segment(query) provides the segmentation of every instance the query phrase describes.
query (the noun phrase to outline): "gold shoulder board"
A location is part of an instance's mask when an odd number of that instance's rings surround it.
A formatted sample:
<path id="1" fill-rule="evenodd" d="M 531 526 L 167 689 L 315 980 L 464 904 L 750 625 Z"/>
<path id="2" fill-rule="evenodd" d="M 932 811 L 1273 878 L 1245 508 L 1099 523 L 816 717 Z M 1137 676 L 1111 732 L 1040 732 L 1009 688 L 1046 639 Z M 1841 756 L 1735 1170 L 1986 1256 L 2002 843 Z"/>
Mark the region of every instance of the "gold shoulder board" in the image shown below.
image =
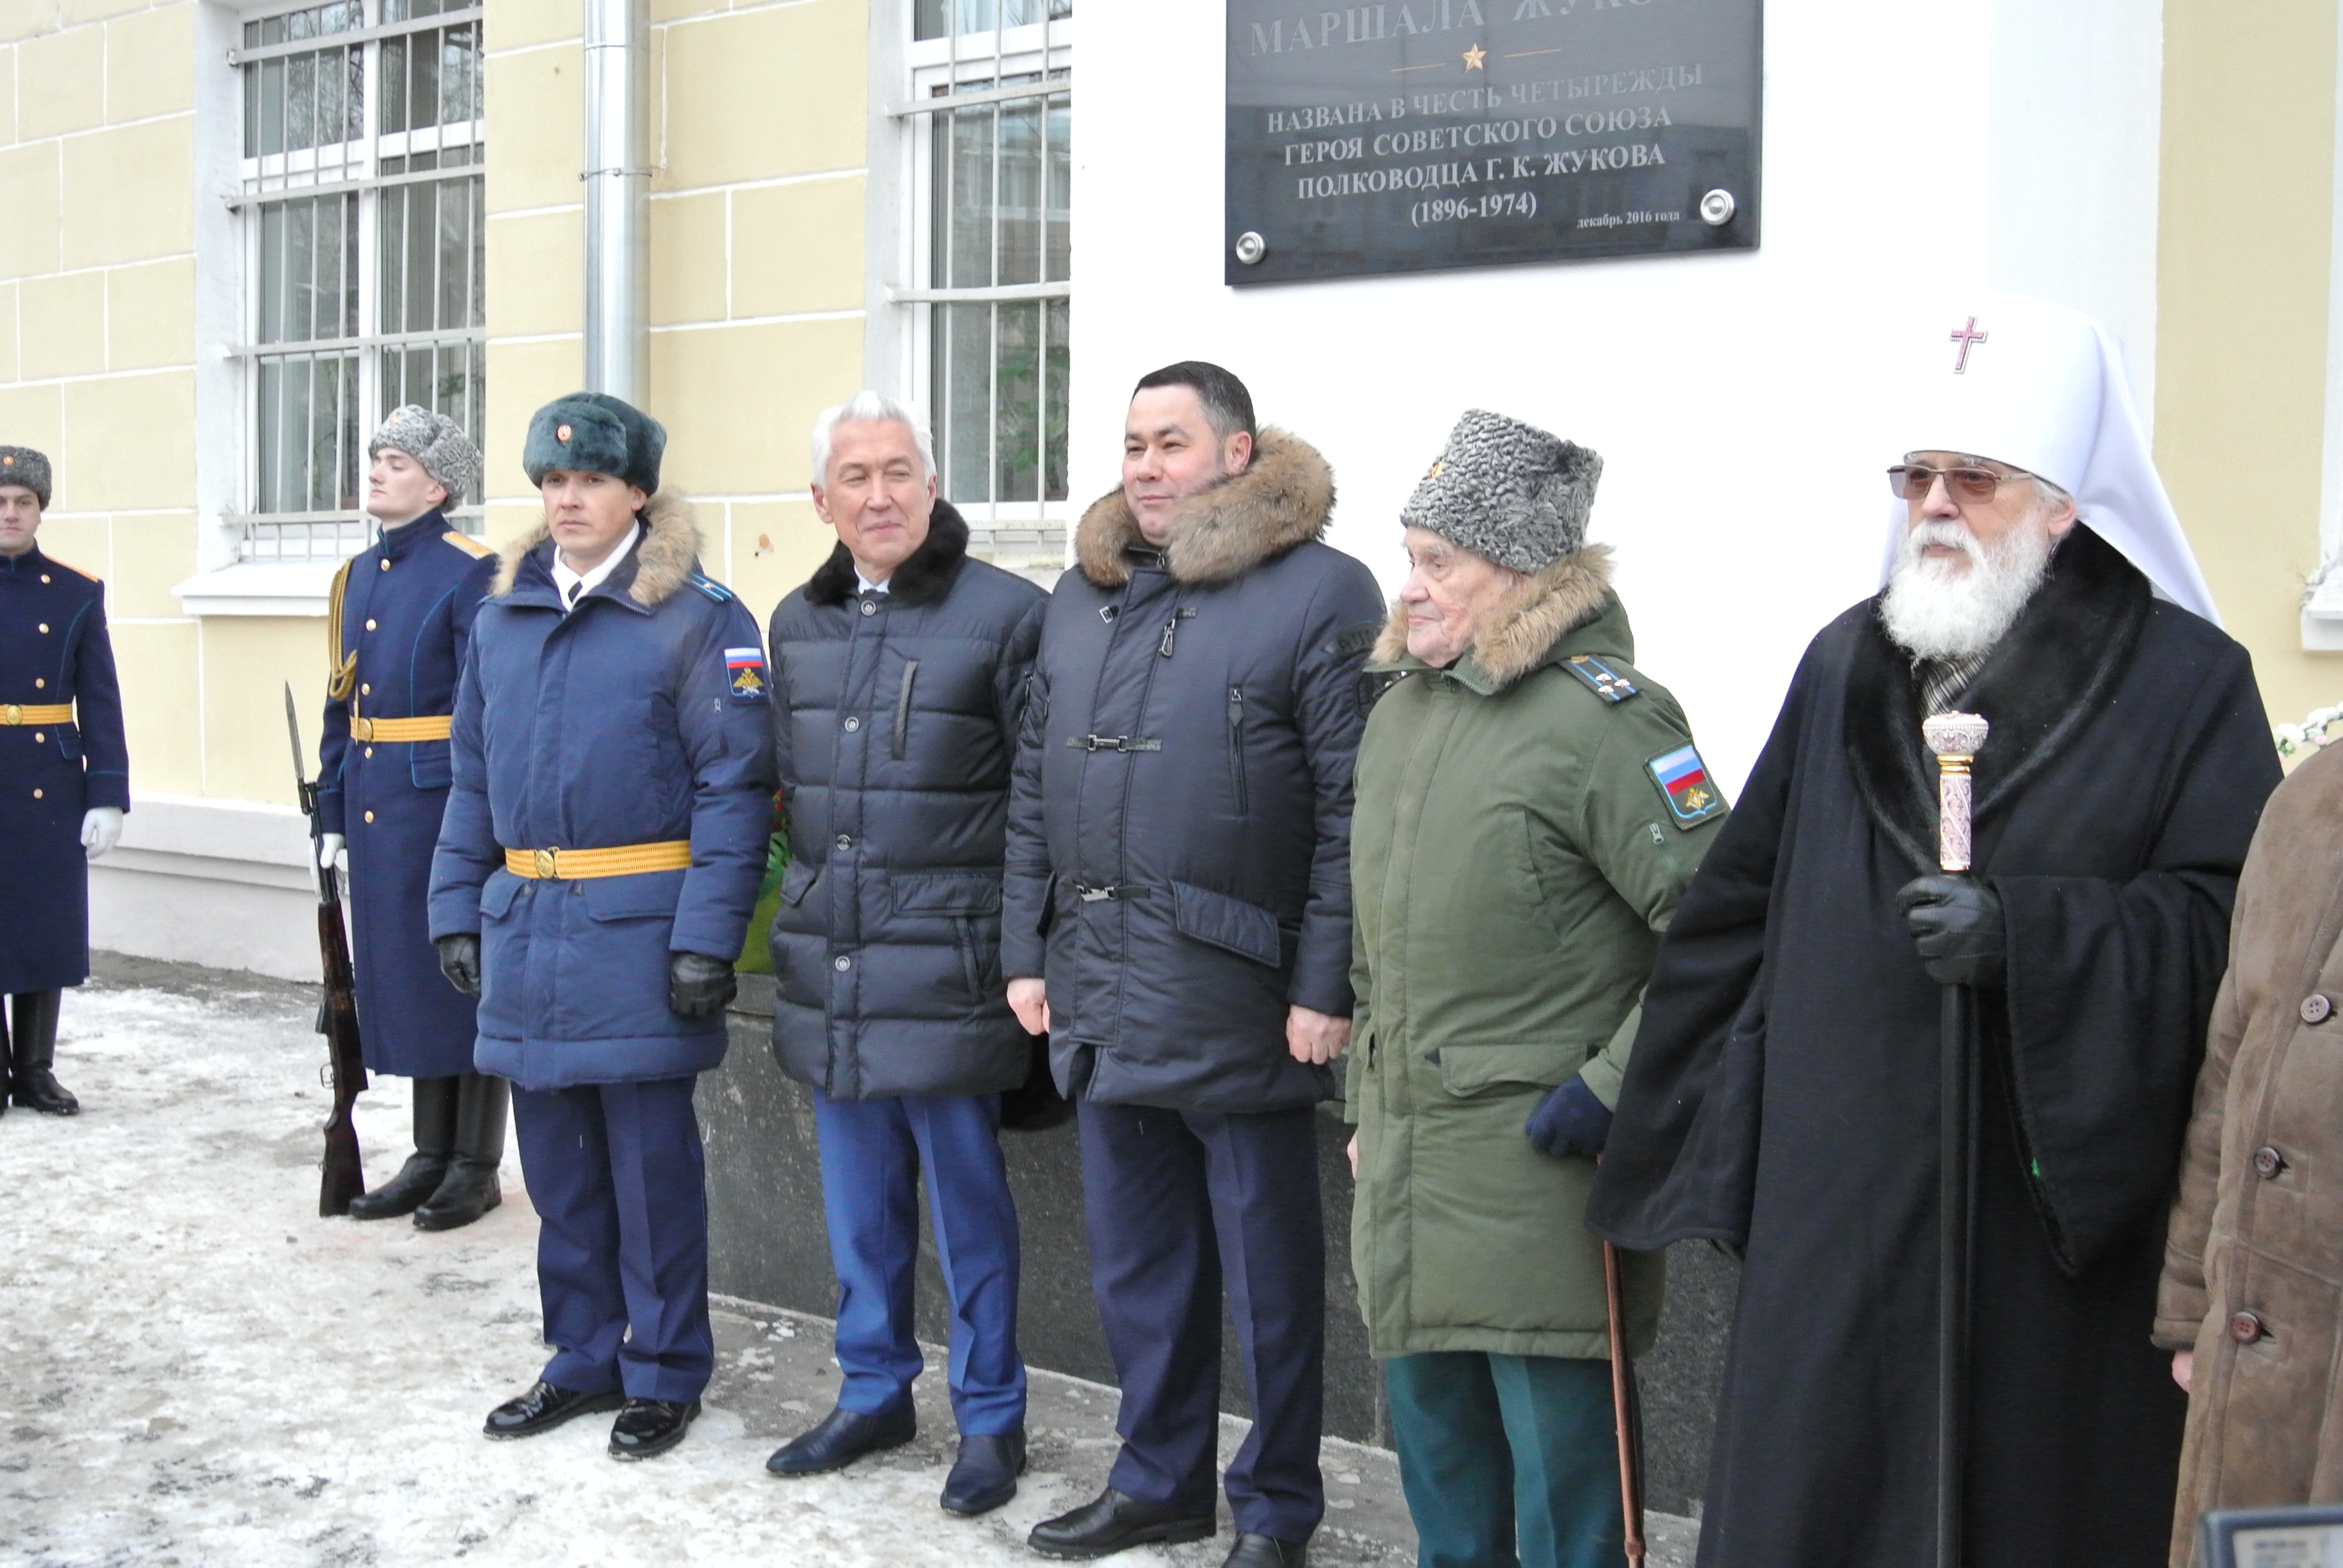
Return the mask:
<path id="1" fill-rule="evenodd" d="M 458 531 L 452 530 L 441 536 L 444 542 L 476 558 L 484 558 L 495 553 L 492 547 Z"/>

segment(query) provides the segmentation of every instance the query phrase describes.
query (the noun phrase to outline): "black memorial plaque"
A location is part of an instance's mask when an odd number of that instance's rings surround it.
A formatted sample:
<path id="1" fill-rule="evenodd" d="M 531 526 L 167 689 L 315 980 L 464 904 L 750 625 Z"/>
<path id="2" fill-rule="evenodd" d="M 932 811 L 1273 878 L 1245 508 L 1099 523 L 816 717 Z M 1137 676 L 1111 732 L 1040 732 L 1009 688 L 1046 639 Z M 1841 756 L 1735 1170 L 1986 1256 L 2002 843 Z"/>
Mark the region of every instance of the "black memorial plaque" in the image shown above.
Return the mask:
<path id="1" fill-rule="evenodd" d="M 1763 0 L 1390 0 L 1335 6 L 1287 0 L 1228 0 L 1225 278 L 1232 285 L 1566 259 L 1754 248 L 1758 242 Z"/>

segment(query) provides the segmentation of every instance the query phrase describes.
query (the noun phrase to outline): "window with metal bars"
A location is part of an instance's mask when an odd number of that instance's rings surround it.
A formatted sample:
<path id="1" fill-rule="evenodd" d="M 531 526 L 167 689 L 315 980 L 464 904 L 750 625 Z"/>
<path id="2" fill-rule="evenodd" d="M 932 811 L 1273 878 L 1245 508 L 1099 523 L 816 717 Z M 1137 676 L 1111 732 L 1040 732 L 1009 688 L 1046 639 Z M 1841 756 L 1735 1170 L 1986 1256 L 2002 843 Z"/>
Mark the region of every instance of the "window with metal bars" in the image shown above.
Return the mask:
<path id="1" fill-rule="evenodd" d="M 248 561 L 332 560 L 363 549 L 373 528 L 363 511 L 367 437 L 394 407 L 411 402 L 437 409 L 478 436 L 484 409 L 484 151 L 478 7 L 455 0 L 336 0 L 246 22 L 235 63 L 244 77 L 240 213 L 244 252 L 248 484 L 238 553 Z M 480 531 L 479 494 L 450 498 L 449 513 L 472 532 Z"/>
<path id="2" fill-rule="evenodd" d="M 913 121 L 915 183 L 911 286 L 895 293 L 915 314 L 913 360 L 929 400 L 942 494 L 996 540 L 1061 538 L 1066 519 L 1068 337 L 1071 313 L 1070 157 L 1072 0 L 916 0 L 911 9 L 910 95 L 894 113 Z"/>

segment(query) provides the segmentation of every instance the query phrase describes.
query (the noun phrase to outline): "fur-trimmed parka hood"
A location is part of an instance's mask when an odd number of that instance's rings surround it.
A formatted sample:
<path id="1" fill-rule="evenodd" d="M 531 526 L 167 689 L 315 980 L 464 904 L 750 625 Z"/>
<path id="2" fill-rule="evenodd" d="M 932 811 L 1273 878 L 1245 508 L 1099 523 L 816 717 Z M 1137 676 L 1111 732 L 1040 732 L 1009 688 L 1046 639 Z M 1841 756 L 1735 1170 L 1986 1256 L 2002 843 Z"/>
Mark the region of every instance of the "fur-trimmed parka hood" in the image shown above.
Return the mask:
<path id="1" fill-rule="evenodd" d="M 638 518 L 644 529 L 632 552 L 633 574 L 626 592 L 645 608 L 656 607 L 679 590 L 693 571 L 704 546 L 689 503 L 677 491 L 662 489 L 649 498 Z M 541 521 L 534 529 L 506 546 L 489 590 L 490 598 L 500 598 L 511 592 L 522 562 L 550 538 L 549 527 Z"/>
<path id="2" fill-rule="evenodd" d="M 1331 468 L 1315 448 L 1289 432 L 1265 426 L 1259 432 L 1252 462 L 1243 472 L 1179 504 L 1172 515 L 1169 539 L 1162 552 L 1167 571 L 1177 581 L 1202 584 L 1229 580 L 1277 555 L 1323 535 L 1336 498 Z M 1119 487 L 1098 498 L 1082 516 L 1076 536 L 1076 561 L 1085 578 L 1101 588 L 1117 588 L 1129 581 L 1133 568 L 1127 551 L 1150 548 Z"/>
<path id="3" fill-rule="evenodd" d="M 1509 687 L 1542 665 L 1569 633 L 1601 618 L 1614 601 L 1610 589 L 1612 568 L 1610 546 L 1590 545 L 1522 580 L 1499 602 L 1485 628 L 1458 664 L 1474 668 L 1493 692 Z M 1371 665 L 1395 668 L 1421 668 L 1406 650 L 1406 606 L 1395 600 L 1371 658 Z"/>
<path id="4" fill-rule="evenodd" d="M 965 560 L 970 534 L 968 524 L 949 502 L 940 499 L 934 502 L 926 539 L 891 573 L 887 585 L 890 597 L 906 605 L 939 602 L 948 594 Z M 817 605 L 841 605 L 857 595 L 860 580 L 852 555 L 841 540 L 810 578 L 806 588 L 807 600 Z"/>

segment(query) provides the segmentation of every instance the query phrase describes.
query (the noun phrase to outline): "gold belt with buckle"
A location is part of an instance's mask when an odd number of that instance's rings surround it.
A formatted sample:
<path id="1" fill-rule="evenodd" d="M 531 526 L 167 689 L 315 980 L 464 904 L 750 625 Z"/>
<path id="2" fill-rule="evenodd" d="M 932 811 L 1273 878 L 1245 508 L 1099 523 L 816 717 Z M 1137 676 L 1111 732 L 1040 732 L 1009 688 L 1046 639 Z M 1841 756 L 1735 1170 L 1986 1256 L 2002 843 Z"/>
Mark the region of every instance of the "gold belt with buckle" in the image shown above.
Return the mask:
<path id="1" fill-rule="evenodd" d="M 73 722 L 74 709 L 72 703 L 41 705 L 10 704 L 0 705 L 0 725 L 14 726 L 31 724 L 60 724 Z"/>
<path id="2" fill-rule="evenodd" d="M 505 849 L 506 869 L 516 876 L 530 879 L 581 879 L 689 869 L 691 862 L 689 840 L 672 840 L 599 849 Z"/>
<path id="3" fill-rule="evenodd" d="M 452 716 L 440 715 L 397 719 L 373 719 L 354 716 L 350 721 L 350 734 L 354 739 L 369 742 L 418 742 L 447 739 L 451 737 Z"/>

